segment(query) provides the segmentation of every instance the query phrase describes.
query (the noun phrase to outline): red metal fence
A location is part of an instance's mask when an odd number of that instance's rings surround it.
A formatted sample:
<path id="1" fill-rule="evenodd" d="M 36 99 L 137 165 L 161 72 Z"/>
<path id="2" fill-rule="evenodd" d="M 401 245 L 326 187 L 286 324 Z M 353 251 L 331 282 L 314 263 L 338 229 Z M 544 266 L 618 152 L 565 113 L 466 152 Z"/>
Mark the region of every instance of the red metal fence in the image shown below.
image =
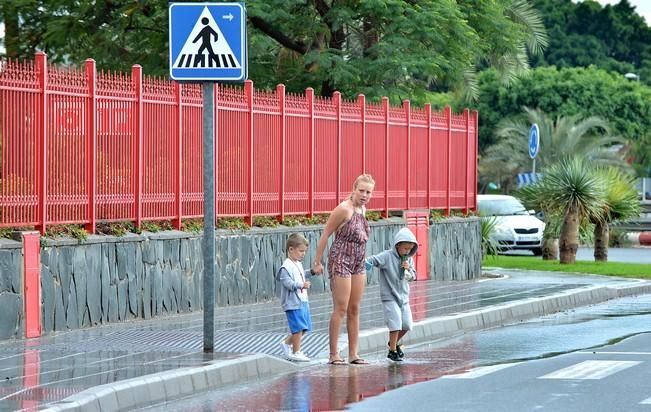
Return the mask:
<path id="1" fill-rule="evenodd" d="M 0 227 L 35 226 L 43 233 L 48 224 L 81 223 L 93 232 L 96 222 L 133 221 L 139 226 L 143 220 L 172 220 L 178 228 L 183 218 L 203 217 L 202 146 L 202 86 L 142 76 L 141 66 L 134 66 L 131 74 L 97 72 L 93 59 L 86 60 L 84 70 L 48 66 L 46 55 L 38 52 L 34 62 L 0 61 Z M 380 104 L 366 103 L 363 94 L 355 101 L 344 101 L 337 92 L 332 98 L 315 97 L 311 88 L 303 95 L 288 94 L 280 84 L 274 92 L 256 91 L 249 80 L 242 87 L 215 85 L 216 216 L 242 216 L 250 222 L 253 216 L 309 215 L 331 211 L 349 192 L 354 178 L 364 172 L 372 174 L 377 184 L 368 209 L 385 212 L 418 208 L 467 211 L 476 208 L 477 152 L 477 113 L 452 114 L 448 107 L 443 113 L 432 112 L 429 104 L 423 109 L 412 108 L 407 100 L 400 108 L 390 106 L 385 97 Z"/>

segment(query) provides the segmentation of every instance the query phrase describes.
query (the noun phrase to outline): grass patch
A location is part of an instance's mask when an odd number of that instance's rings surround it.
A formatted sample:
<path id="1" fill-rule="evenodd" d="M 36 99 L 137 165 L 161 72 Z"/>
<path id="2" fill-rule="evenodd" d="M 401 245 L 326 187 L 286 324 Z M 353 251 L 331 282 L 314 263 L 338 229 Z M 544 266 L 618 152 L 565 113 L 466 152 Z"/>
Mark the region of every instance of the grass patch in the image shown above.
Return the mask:
<path id="1" fill-rule="evenodd" d="M 514 269 L 545 271 L 568 272 L 605 275 L 651 279 L 651 264 L 624 263 L 616 262 L 608 262 L 578 261 L 574 264 L 570 264 L 562 265 L 557 261 L 542 260 L 542 257 L 518 256 L 505 256 L 500 255 L 485 257 L 482 262 L 482 267 L 496 267 Z"/>

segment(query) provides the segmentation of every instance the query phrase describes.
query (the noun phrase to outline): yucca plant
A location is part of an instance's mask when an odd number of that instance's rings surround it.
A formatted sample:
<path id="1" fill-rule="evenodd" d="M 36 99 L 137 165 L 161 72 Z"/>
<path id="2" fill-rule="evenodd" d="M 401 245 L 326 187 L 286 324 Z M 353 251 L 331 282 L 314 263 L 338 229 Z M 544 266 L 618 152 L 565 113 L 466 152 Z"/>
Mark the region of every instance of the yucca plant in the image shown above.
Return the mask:
<path id="1" fill-rule="evenodd" d="M 606 218 L 605 208 L 606 204 L 604 181 L 591 166 L 588 160 L 581 157 L 572 157 L 564 159 L 547 169 L 543 178 L 543 183 L 539 187 L 543 192 L 539 195 L 548 200 L 549 209 L 555 212 L 561 212 L 563 216 L 560 231 L 559 245 L 560 259 L 560 264 L 570 264 L 575 262 L 579 241 L 579 230 L 582 220 L 588 220 L 594 222 L 603 222 Z"/>
<path id="2" fill-rule="evenodd" d="M 615 221 L 624 221 L 640 215 L 640 205 L 637 192 L 634 181 L 634 177 L 618 169 L 612 167 L 602 168 L 596 170 L 597 175 L 603 182 L 605 199 L 603 219 L 590 219 L 594 225 L 594 256 L 596 261 L 607 261 L 608 256 L 609 234 L 609 224 Z"/>
<path id="3" fill-rule="evenodd" d="M 486 216 L 480 218 L 481 226 L 481 238 L 482 256 L 492 255 L 492 256 L 496 255 L 500 251 L 498 242 L 493 239 L 492 235 L 495 229 L 497 222 L 497 218 L 494 216 Z"/>

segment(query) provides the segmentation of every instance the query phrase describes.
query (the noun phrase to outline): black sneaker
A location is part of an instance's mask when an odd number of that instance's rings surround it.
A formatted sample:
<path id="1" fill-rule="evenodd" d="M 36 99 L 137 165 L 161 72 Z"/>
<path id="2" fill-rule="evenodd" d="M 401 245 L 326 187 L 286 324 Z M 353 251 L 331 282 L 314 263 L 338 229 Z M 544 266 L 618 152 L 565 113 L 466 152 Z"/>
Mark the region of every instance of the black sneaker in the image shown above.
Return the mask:
<path id="1" fill-rule="evenodd" d="M 396 351 L 401 359 L 404 358 L 404 353 L 402 349 L 402 345 L 401 344 L 397 344 L 396 347 Z"/>
<path id="2" fill-rule="evenodd" d="M 389 350 L 387 357 L 389 359 L 396 362 L 402 361 L 402 360 L 399 356 L 398 352 Z"/>

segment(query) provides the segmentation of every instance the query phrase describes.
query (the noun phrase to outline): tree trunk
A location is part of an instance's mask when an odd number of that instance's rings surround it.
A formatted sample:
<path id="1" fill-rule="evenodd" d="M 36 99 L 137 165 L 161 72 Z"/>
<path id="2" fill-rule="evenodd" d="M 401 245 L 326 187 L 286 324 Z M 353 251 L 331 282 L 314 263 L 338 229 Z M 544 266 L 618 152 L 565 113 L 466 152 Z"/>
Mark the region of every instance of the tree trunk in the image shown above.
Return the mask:
<path id="1" fill-rule="evenodd" d="M 543 240 L 542 253 L 542 260 L 558 260 L 559 248 L 559 240 L 555 238 L 546 238 Z"/>
<path id="2" fill-rule="evenodd" d="M 599 223 L 595 223 L 594 234 L 595 243 L 594 248 L 594 255 L 595 261 L 607 262 L 608 258 L 609 232 L 609 226 L 607 222 Z"/>
<path id="3" fill-rule="evenodd" d="M 574 264 L 576 259 L 576 254 L 578 246 L 579 215 L 576 206 L 571 206 L 566 210 L 561 227 L 560 239 L 559 240 L 560 264 Z"/>

